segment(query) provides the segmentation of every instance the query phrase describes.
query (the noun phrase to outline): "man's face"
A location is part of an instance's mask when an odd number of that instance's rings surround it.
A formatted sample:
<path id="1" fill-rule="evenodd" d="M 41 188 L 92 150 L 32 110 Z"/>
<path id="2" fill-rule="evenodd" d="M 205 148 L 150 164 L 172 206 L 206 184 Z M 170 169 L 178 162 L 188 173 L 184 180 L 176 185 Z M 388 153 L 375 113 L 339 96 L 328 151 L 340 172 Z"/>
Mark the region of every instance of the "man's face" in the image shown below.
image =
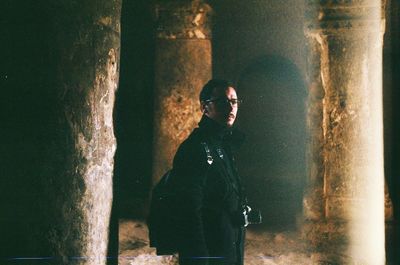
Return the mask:
<path id="1" fill-rule="evenodd" d="M 225 90 L 221 89 L 214 89 L 213 93 L 211 98 L 205 102 L 202 106 L 205 115 L 223 125 L 229 127 L 233 125 L 236 118 L 238 107 L 238 100 L 236 92 L 234 88 L 229 87 Z"/>

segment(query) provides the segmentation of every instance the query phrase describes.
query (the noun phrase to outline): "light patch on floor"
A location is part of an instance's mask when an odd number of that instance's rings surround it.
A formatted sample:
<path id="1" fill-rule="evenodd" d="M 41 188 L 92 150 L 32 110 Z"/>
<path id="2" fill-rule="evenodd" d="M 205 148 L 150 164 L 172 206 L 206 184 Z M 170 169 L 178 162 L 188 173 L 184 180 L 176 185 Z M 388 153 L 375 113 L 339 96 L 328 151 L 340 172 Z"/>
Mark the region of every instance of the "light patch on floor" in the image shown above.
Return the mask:
<path id="1" fill-rule="evenodd" d="M 298 234 L 294 232 L 285 232 L 275 233 L 265 231 L 261 232 L 248 229 L 247 232 L 245 250 L 245 265 L 306 265 L 313 264 L 312 259 L 314 259 L 312 253 L 307 252 L 306 246 L 301 240 Z M 146 224 L 142 221 L 130 220 L 120 220 L 119 225 L 119 265 L 177 265 L 177 257 L 173 256 L 156 256 L 154 248 L 149 248 L 148 231 Z"/>

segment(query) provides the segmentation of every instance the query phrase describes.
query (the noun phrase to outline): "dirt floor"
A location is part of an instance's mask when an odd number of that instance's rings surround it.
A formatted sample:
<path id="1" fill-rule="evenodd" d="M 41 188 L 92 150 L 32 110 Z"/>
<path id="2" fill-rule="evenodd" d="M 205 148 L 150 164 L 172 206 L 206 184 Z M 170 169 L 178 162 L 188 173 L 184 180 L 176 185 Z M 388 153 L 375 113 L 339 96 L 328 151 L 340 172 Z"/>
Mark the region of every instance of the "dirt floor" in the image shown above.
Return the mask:
<path id="1" fill-rule="evenodd" d="M 297 232 L 278 232 L 256 231 L 249 228 L 247 231 L 245 251 L 245 265 L 309 265 L 314 263 L 313 260 L 318 259 L 315 255 L 306 250 L 306 246 L 301 240 Z M 148 236 L 148 231 L 144 222 L 132 220 L 120 220 L 119 237 L 119 265 L 150 265 L 177 264 L 177 258 L 174 256 L 156 256 L 155 249 L 149 247 Z"/>

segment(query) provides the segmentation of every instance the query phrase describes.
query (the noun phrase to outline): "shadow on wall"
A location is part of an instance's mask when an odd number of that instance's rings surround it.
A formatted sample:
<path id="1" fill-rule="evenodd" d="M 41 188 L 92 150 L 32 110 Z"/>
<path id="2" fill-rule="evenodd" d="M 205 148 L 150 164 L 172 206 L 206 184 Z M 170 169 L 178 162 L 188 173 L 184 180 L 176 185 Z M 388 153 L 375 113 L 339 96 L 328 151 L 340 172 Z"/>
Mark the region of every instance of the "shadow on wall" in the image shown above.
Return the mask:
<path id="1" fill-rule="evenodd" d="M 238 82 L 238 94 L 245 101 L 239 110 L 238 127 L 246 133 L 246 143 L 243 147 L 238 157 L 238 165 L 250 204 L 262 211 L 263 217 L 263 228 L 277 230 L 291 230 L 296 228 L 296 219 L 302 214 L 302 200 L 306 177 L 306 163 L 305 159 L 306 149 L 306 107 L 305 103 L 307 95 L 304 82 L 298 69 L 291 61 L 279 56 L 268 56 L 256 60 L 243 71 Z"/>
<path id="2" fill-rule="evenodd" d="M 116 97 L 114 116 L 115 133 L 117 140 L 117 146 L 114 171 L 114 198 L 119 218 L 142 218 L 145 214 L 147 201 L 151 184 L 153 138 L 153 117 L 154 41 L 153 37 L 154 25 L 152 14 L 152 1 L 140 0 L 133 1 L 123 1 L 121 19 L 121 59 L 120 82 Z"/>

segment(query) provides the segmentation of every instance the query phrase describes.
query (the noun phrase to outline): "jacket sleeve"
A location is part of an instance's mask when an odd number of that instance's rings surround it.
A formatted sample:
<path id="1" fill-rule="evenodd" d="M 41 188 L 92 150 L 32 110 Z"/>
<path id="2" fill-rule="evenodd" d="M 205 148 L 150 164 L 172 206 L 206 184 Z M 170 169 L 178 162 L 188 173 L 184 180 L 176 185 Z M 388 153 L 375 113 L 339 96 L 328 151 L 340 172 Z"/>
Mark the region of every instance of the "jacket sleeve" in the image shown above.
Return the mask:
<path id="1" fill-rule="evenodd" d="M 178 192 L 178 207 L 182 215 L 181 246 L 180 255 L 185 258 L 199 261 L 201 260 L 205 261 L 209 254 L 205 240 L 202 213 L 204 189 L 205 180 L 209 166 L 207 162 L 205 150 L 200 143 L 184 142 L 179 148 L 175 157 L 173 166 L 176 176 Z"/>

